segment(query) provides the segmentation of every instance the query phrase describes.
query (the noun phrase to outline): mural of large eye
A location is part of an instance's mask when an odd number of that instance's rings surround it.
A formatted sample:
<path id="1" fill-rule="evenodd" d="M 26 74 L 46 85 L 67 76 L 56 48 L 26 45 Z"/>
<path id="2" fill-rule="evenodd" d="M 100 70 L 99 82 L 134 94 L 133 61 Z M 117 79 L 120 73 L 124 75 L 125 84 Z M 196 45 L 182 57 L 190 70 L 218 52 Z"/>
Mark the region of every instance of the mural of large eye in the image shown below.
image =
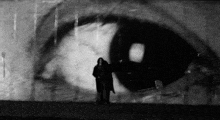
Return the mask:
<path id="1" fill-rule="evenodd" d="M 97 58 L 105 56 L 104 58 L 112 65 L 112 69 L 115 76 L 113 81 L 117 81 L 119 85 L 115 86 L 120 91 L 122 87 L 131 93 L 135 93 L 142 90 L 155 87 L 155 80 L 159 80 L 163 82 L 164 85 L 168 85 L 181 78 L 191 62 L 197 57 L 198 53 L 212 54 L 210 56 L 215 56 L 208 47 L 203 44 L 196 37 L 196 40 L 186 40 L 181 33 L 189 33 L 185 35 L 191 39 L 197 35 L 189 35 L 190 32 L 181 31 L 176 32 L 173 28 L 171 29 L 171 25 L 161 24 L 143 19 L 137 18 L 130 15 L 109 13 L 111 14 L 93 13 L 84 15 L 79 13 L 79 17 L 77 20 L 72 17 L 68 20 L 62 20 L 62 18 L 65 14 L 66 10 L 64 8 L 64 14 L 61 8 L 60 20 L 58 28 L 54 30 L 55 13 L 51 12 L 44 16 L 36 32 L 35 40 L 31 41 L 29 48 L 34 54 L 34 81 L 39 81 L 49 86 L 54 85 L 60 87 L 56 92 L 56 89 L 51 90 L 59 97 L 63 95 L 58 94 L 59 89 L 61 89 L 65 92 L 60 94 L 65 94 L 75 96 L 80 95 L 79 91 L 81 90 L 85 93 L 95 92 L 95 79 L 92 75 L 92 71 L 97 62 Z M 96 50 L 105 50 L 100 54 L 96 56 Z M 95 40 L 98 33 L 102 35 L 101 39 Z M 75 13 L 66 12 L 67 16 L 74 16 Z M 74 7 L 69 7 L 70 11 L 75 11 Z M 59 51 L 60 49 L 64 50 L 60 55 Z M 82 38 L 76 40 L 76 36 L 77 36 Z M 73 32 L 81 33 L 77 35 Z M 66 49 L 70 49 L 67 54 Z M 66 92 L 67 88 L 71 92 Z M 54 11 L 55 7 L 51 10 Z"/>
<path id="2" fill-rule="evenodd" d="M 197 56 L 198 52 L 188 43 L 175 32 L 163 26 L 147 21 L 142 21 L 137 19 L 133 19 L 125 16 L 119 16 L 111 15 L 105 16 L 99 15 L 99 20 L 103 23 L 103 27 L 106 24 L 114 23 L 119 27 L 107 46 L 103 46 L 100 44 L 99 46 L 105 47 L 109 46 L 109 53 L 107 53 L 110 63 L 113 67 L 113 72 L 115 73 L 118 80 L 122 85 L 130 91 L 135 92 L 139 90 L 150 88 L 155 86 L 154 80 L 160 80 L 166 85 L 167 85 L 182 77 L 184 74 L 184 72 L 193 59 Z M 55 34 L 51 35 L 40 50 L 41 56 L 39 61 L 35 63 L 36 80 L 45 71 L 47 64 L 51 62 L 55 58 L 54 51 L 63 46 L 59 45 L 65 43 L 64 38 L 69 35 L 71 30 L 75 28 L 75 21 L 71 21 L 73 22 L 66 23 L 58 28 L 57 34 L 56 45 L 54 43 Z M 79 18 L 78 25 L 81 26 L 94 23 L 97 21 L 97 15 L 92 15 L 90 16 Z M 58 71 L 53 77 L 43 81 L 57 82 L 66 81 L 66 76 L 62 74 L 58 75 Z M 75 60 L 83 56 L 78 55 L 70 60 L 77 62 L 79 62 Z M 134 53 L 131 52 L 135 49 L 138 50 L 136 57 Z M 93 38 L 86 38 L 86 41 L 92 41 Z M 67 71 L 71 71 L 75 68 L 71 68 Z M 98 42 L 102 43 L 102 40 L 97 41 Z M 84 64 L 90 61 L 86 60 Z M 65 62 L 62 64 L 70 64 Z M 72 42 L 77 41 L 73 39 Z M 136 48 L 132 47 L 136 45 Z M 64 48 L 68 46 L 64 46 Z M 91 68 L 94 66 L 90 66 Z"/>

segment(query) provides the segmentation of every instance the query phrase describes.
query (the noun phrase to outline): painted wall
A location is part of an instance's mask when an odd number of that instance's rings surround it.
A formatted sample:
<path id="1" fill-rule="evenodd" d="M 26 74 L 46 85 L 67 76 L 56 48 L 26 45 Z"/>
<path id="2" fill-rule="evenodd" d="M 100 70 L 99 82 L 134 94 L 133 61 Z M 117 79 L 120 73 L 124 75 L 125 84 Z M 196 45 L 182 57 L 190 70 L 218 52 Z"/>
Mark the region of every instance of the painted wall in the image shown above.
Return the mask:
<path id="1" fill-rule="evenodd" d="M 42 55 L 39 49 L 44 49 L 44 45 L 56 28 L 68 22 L 75 20 L 83 16 L 89 16 L 93 14 L 102 14 L 107 15 L 109 14 L 124 15 L 142 20 L 146 20 L 161 24 L 165 24 L 182 35 L 188 42 L 202 44 L 203 46 L 195 48 L 199 51 L 203 51 L 204 45 L 210 47 L 219 58 L 220 54 L 219 43 L 220 35 L 220 25 L 218 24 L 220 11 L 218 3 L 203 2 L 169 1 L 165 1 L 135 2 L 128 0 L 122 3 L 112 0 L 106 2 L 102 2 L 86 0 L 76 1 L 78 0 L 68 0 L 64 2 L 52 0 L 28 0 L 8 1 L 0 1 L 0 52 L 4 54 L 0 63 L 0 100 L 25 100 L 48 101 L 72 100 L 75 101 L 95 101 L 95 96 L 96 92 L 95 85 L 95 79 L 92 75 L 93 68 L 96 64 L 98 57 L 102 57 L 110 62 L 108 55 L 111 40 L 118 29 L 118 25 L 114 23 L 109 23 L 102 25 L 99 21 L 79 26 L 72 30 L 59 41 L 55 41 L 58 46 L 51 47 L 51 50 L 43 56 L 44 60 L 39 60 Z M 118 82 L 117 78 L 113 72 L 114 83 L 116 94 L 112 94 L 111 99 L 112 102 L 158 102 L 158 92 L 149 91 L 143 95 L 135 94 L 130 92 Z M 207 97 L 204 92 L 204 87 L 192 87 L 192 100 L 189 104 L 206 103 Z M 165 103 L 183 103 L 183 97 L 171 98 L 164 100 Z M 202 41 L 198 42 L 193 42 L 192 37 L 188 36 L 189 31 L 194 33 Z M 35 69 L 41 71 L 40 77 L 45 79 L 39 80 L 34 80 Z M 194 94 L 194 88 L 201 93 L 197 97 L 193 98 Z M 177 83 L 173 83 L 170 88 L 176 88 Z M 214 100 L 214 104 L 218 104 L 218 100 Z M 182 85 L 181 80 L 178 84 Z M 57 8 L 55 6 L 60 3 Z M 53 77 L 57 75 L 60 77 Z M 137 51 L 142 49 L 137 49 Z"/>

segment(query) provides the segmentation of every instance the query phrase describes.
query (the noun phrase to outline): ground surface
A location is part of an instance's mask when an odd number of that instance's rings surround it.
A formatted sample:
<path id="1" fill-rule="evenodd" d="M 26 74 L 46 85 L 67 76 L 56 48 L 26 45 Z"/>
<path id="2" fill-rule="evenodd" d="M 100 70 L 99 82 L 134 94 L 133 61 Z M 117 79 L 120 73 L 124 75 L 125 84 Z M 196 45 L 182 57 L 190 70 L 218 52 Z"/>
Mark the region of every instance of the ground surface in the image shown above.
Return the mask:
<path id="1" fill-rule="evenodd" d="M 113 103 L 108 105 L 98 105 L 94 103 L 90 103 L 58 102 L 39 102 L 9 101 L 0 101 L 0 116 L 3 118 L 8 117 L 12 118 L 33 119 L 53 118 L 54 119 L 112 119 L 121 119 L 119 120 L 126 119 L 183 119 L 217 119 L 220 115 L 216 112 L 220 110 L 220 107 L 216 106 L 196 106 L 176 105 L 154 104 L 117 104 Z"/>

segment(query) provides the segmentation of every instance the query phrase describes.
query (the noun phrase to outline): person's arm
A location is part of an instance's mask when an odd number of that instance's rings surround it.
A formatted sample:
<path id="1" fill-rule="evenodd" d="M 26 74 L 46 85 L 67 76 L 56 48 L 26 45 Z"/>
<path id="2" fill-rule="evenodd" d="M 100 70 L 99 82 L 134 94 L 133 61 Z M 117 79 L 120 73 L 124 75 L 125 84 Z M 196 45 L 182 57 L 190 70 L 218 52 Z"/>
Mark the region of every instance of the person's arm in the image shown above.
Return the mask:
<path id="1" fill-rule="evenodd" d="M 93 76 L 96 77 L 97 77 L 97 67 L 95 65 L 93 72 Z"/>

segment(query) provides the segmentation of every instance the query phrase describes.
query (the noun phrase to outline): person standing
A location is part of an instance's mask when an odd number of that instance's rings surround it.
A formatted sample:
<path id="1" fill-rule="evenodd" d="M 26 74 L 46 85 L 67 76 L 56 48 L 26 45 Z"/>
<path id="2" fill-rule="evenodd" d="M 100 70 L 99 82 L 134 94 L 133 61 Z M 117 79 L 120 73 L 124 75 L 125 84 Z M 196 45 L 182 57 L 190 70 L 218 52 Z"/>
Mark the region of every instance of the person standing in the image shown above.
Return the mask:
<path id="1" fill-rule="evenodd" d="M 93 73 L 93 75 L 96 79 L 97 98 L 96 102 L 99 103 L 104 103 L 109 104 L 110 102 L 109 103 L 110 92 L 111 90 L 114 94 L 115 93 L 113 85 L 112 70 L 111 72 L 110 66 L 107 61 L 106 61 L 102 58 L 100 57 L 97 62 L 97 64 L 94 68 Z"/>

